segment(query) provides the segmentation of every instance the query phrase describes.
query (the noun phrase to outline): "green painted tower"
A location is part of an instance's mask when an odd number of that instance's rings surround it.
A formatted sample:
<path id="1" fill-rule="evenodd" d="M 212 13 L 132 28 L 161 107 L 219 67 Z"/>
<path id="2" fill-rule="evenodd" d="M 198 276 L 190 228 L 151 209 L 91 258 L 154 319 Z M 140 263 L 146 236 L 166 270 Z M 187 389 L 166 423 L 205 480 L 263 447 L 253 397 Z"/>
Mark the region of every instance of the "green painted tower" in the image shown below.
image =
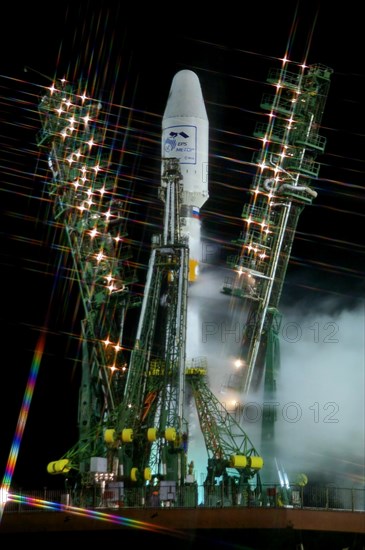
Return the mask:
<path id="1" fill-rule="evenodd" d="M 263 401 L 270 404 L 275 402 L 276 377 L 280 364 L 279 336 L 281 317 L 278 309 L 299 217 L 306 205 L 310 205 L 317 195 L 313 184 L 318 176 L 320 167 L 315 158 L 325 151 L 326 139 L 319 134 L 322 117 L 329 89 L 332 70 L 322 65 L 294 66 L 295 72 L 290 70 L 288 61 L 283 60 L 281 69 L 270 70 L 267 81 L 274 92 L 263 96 L 261 106 L 267 113 L 267 122 L 257 124 L 253 135 L 262 142 L 261 149 L 254 155 L 253 162 L 257 169 L 249 190 L 250 199 L 243 209 L 242 216 L 244 228 L 236 242 L 238 253 L 228 258 L 228 263 L 236 274 L 225 281 L 222 292 L 247 299 L 249 305 L 241 351 L 241 357 L 244 368 L 232 379 L 235 389 L 240 390 L 244 400 L 250 390 L 255 391 L 263 387 Z M 263 410 L 262 431 L 262 449 L 269 449 L 274 437 L 275 408 L 270 405 Z"/>

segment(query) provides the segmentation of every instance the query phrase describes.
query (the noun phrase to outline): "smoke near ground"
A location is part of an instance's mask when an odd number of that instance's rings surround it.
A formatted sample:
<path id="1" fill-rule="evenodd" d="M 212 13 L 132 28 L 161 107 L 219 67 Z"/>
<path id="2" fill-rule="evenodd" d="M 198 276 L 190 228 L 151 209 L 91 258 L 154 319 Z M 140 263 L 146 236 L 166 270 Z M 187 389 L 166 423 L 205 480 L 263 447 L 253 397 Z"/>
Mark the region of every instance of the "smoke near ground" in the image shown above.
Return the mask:
<path id="1" fill-rule="evenodd" d="M 277 390 L 273 406 L 277 412 L 273 449 L 275 454 L 263 459 L 276 466 L 276 478 L 269 481 L 279 483 L 283 471 L 293 483 L 299 473 L 306 473 L 309 482 L 324 484 L 331 483 L 339 487 L 358 487 L 364 484 L 365 468 L 364 464 L 365 448 L 364 359 L 365 353 L 364 304 L 360 302 L 357 308 L 337 308 L 335 301 L 319 297 L 315 303 L 302 309 L 299 304 L 280 309 L 282 316 L 280 335 L 280 370 L 277 377 Z M 237 369 L 235 361 L 239 355 L 241 338 L 247 313 L 244 301 L 222 294 L 221 289 L 228 270 L 218 266 L 209 265 L 202 268 L 199 280 L 189 288 L 187 350 L 187 358 L 202 356 L 207 357 L 209 387 L 231 414 L 237 415 L 237 405 L 241 404 L 240 417 L 241 425 L 259 452 L 261 441 L 261 420 L 263 397 L 259 393 L 243 397 L 229 387 L 229 381 Z M 201 484 L 205 477 L 207 456 L 194 404 L 190 408 L 190 435 L 189 458 L 194 461 L 197 481 Z"/>
<path id="2" fill-rule="evenodd" d="M 333 301 L 324 301 L 314 306 L 311 313 L 303 314 L 295 310 L 284 311 L 281 333 L 281 366 L 277 387 L 278 414 L 277 433 L 277 443 L 282 451 L 282 460 L 289 473 L 295 473 L 299 463 L 310 479 L 317 481 L 331 482 L 343 487 L 364 484 L 365 433 L 364 376 L 364 305 L 360 303 L 358 309 L 338 311 L 336 315 L 326 313 L 324 309 L 332 310 Z"/>

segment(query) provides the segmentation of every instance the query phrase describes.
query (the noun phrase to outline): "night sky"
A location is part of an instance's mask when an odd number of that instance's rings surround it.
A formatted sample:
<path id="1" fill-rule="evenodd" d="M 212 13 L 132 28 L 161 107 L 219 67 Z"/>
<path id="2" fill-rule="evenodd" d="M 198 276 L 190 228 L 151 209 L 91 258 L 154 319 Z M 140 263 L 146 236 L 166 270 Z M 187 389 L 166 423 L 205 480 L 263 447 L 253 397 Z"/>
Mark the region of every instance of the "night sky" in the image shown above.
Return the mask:
<path id="1" fill-rule="evenodd" d="M 59 235 L 50 222 L 50 207 L 44 184 L 50 179 L 44 156 L 38 151 L 35 138 L 41 127 L 37 107 L 42 88 L 50 83 L 46 77 L 89 81 L 91 95 L 110 105 L 111 121 L 119 120 L 123 149 L 123 177 L 130 185 L 131 206 L 128 227 L 136 262 L 146 263 L 152 234 L 159 226 L 161 209 L 157 199 L 160 168 L 160 126 L 173 75 L 180 69 L 194 69 L 200 78 L 210 125 L 210 197 L 202 212 L 204 234 L 209 242 L 220 243 L 222 257 L 242 228 L 240 216 L 255 169 L 251 164 L 253 152 L 261 147 L 252 134 L 256 123 L 265 120 L 260 104 L 261 96 L 269 91 L 266 79 L 269 69 L 279 67 L 284 54 L 294 63 L 321 64 L 334 69 L 320 134 L 327 138 L 326 152 L 317 159 L 322 164 L 318 181 L 313 184 L 319 195 L 301 214 L 282 298 L 283 309 L 297 307 L 308 312 L 325 310 L 337 318 L 343 312 L 361 311 L 359 323 L 364 323 L 364 153 L 365 145 L 363 31 L 359 3 L 346 1 L 340 10 L 313 2 L 291 3 L 245 3 L 244 11 L 237 12 L 235 3 L 225 2 L 218 11 L 198 17 L 194 5 L 167 5 L 164 9 L 124 8 L 113 2 L 87 2 L 50 4 L 33 2 L 24 7 L 13 5 L 2 7 L 0 82 L 1 235 L 0 258 L 3 297 L 1 311 L 2 362 L 0 452 L 0 467 L 4 471 L 39 335 L 45 333 L 45 348 L 13 479 L 16 487 L 62 486 L 62 480 L 46 475 L 46 465 L 57 459 L 76 442 L 79 375 L 77 357 L 80 316 L 77 287 L 68 287 L 57 242 Z M 140 268 L 138 292 L 142 292 L 146 269 Z M 344 377 L 351 377 L 350 366 L 344 361 Z M 360 356 L 364 350 L 364 338 L 356 343 Z"/>

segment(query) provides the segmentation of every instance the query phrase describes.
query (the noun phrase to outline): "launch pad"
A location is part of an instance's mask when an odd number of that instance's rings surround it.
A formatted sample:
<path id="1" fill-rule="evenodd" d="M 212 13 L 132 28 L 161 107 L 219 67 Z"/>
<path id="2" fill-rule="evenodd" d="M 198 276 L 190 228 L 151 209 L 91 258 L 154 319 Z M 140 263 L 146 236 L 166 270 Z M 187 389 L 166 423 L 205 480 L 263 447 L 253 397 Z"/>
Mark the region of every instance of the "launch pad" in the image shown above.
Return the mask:
<path id="1" fill-rule="evenodd" d="M 193 509 L 166 508 L 162 509 L 127 509 L 113 513 L 114 517 L 122 518 L 123 524 L 109 523 L 88 517 L 82 517 L 66 512 L 44 512 L 8 513 L 4 515 L 0 530 L 0 540 L 16 542 L 26 541 L 48 544 L 56 537 L 59 542 L 94 540 L 105 543 L 115 541 L 116 534 L 120 541 L 153 544 L 159 543 L 164 544 L 169 543 L 179 548 L 229 548 L 237 544 L 248 550 L 268 548 L 273 550 L 285 547 L 296 548 L 340 548 L 351 547 L 359 550 L 364 542 L 365 532 L 364 514 L 355 512 L 290 509 L 237 509 L 227 508 L 205 509 L 200 507 Z M 99 510 L 104 513 L 111 510 Z"/>

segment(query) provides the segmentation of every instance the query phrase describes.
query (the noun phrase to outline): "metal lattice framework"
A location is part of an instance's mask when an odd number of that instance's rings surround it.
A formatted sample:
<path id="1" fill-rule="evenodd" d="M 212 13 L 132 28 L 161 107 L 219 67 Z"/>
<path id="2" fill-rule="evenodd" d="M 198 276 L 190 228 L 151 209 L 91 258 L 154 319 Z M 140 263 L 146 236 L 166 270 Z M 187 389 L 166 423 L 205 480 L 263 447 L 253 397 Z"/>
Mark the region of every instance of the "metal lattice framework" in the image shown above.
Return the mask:
<path id="1" fill-rule="evenodd" d="M 305 205 L 310 204 L 317 195 L 312 183 L 318 176 L 321 165 L 314 159 L 325 150 L 326 140 L 319 132 L 323 113 L 328 94 L 332 69 L 321 65 L 299 66 L 297 72 L 290 72 L 285 60 L 281 69 L 270 70 L 267 81 L 275 88 L 275 94 L 262 96 L 261 108 L 269 112 L 268 123 L 258 123 L 253 135 L 262 141 L 262 149 L 252 158 L 257 170 L 249 191 L 251 196 L 250 201 L 244 206 L 242 214 L 244 229 L 236 242 L 239 248 L 239 254 L 228 258 L 228 264 L 237 271 L 237 276 L 226 281 L 223 287 L 223 292 L 248 299 L 251 304 L 246 321 L 241 355 L 245 365 L 238 379 L 238 388 L 245 396 L 251 389 L 258 390 L 266 368 L 264 387 L 264 403 L 274 399 L 276 374 L 280 365 L 278 339 L 280 324 L 279 304 L 299 217 Z M 263 414 L 263 438 L 268 441 L 273 440 L 275 415 L 270 410 Z"/>
<path id="2" fill-rule="evenodd" d="M 263 467 L 263 460 L 259 455 L 249 437 L 235 419 L 215 396 L 209 388 L 207 382 L 207 361 L 203 358 L 198 358 L 186 365 L 186 376 L 192 390 L 192 394 L 194 398 L 201 428 L 208 454 L 208 472 L 206 483 L 214 484 L 215 480 L 222 476 L 227 478 L 229 469 L 234 469 L 243 483 L 255 476 L 259 477 L 258 471 Z"/>
<path id="3" fill-rule="evenodd" d="M 138 302 L 131 298 L 128 286 L 136 279 L 128 267 L 129 249 L 124 243 L 126 220 L 126 203 L 118 194 L 117 188 L 118 176 L 113 167 L 113 133 L 109 131 L 107 122 L 108 114 L 99 102 L 87 97 L 84 89 L 79 90 L 62 80 L 57 86 L 53 85 L 45 91 L 39 104 L 39 111 L 42 127 L 37 140 L 39 147 L 46 150 L 52 181 L 47 183 L 49 197 L 53 207 L 53 218 L 63 231 L 66 238 L 62 249 L 68 262 L 68 254 L 73 258 L 68 279 L 78 282 L 85 317 L 82 323 L 82 377 L 79 408 L 79 442 L 64 458 L 62 464 L 55 463 L 50 467 L 56 470 L 72 467 L 83 470 L 87 460 L 101 452 L 103 446 L 103 427 L 122 399 L 127 371 L 122 349 L 124 321 L 127 309 Z"/>
<path id="4" fill-rule="evenodd" d="M 182 482 L 186 474 L 186 450 L 187 426 L 183 412 L 187 298 L 189 255 L 187 244 L 180 235 L 177 215 L 181 198 L 181 177 L 179 161 L 175 159 L 167 159 L 164 164 L 161 198 L 165 204 L 165 215 L 164 234 L 154 236 L 135 344 L 131 357 L 123 402 L 116 410 L 111 442 L 118 446 L 118 460 L 126 475 L 130 473 L 132 481 L 148 481 L 152 475 L 175 482 Z M 130 441 L 124 441 L 124 434 L 128 433 Z"/>

